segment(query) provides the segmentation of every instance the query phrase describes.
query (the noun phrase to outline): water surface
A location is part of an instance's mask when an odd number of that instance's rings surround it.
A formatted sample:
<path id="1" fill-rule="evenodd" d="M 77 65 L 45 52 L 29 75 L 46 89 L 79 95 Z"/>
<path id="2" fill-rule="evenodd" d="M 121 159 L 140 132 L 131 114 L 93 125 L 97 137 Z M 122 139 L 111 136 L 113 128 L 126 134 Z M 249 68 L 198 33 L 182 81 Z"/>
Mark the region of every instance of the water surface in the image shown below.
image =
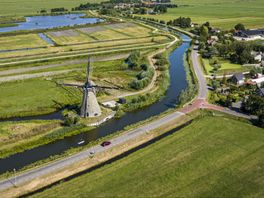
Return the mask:
<path id="1" fill-rule="evenodd" d="M 17 23 L 18 25 L 19 26 L 10 27 L 6 27 L 0 28 L 0 32 L 9 32 L 21 30 L 29 30 L 44 29 L 48 29 L 60 27 L 71 26 L 77 25 L 92 24 L 99 22 L 103 21 L 102 20 L 98 18 L 80 18 L 85 15 L 83 14 L 66 14 L 66 15 L 46 16 L 38 16 L 26 17 L 26 22 Z"/>

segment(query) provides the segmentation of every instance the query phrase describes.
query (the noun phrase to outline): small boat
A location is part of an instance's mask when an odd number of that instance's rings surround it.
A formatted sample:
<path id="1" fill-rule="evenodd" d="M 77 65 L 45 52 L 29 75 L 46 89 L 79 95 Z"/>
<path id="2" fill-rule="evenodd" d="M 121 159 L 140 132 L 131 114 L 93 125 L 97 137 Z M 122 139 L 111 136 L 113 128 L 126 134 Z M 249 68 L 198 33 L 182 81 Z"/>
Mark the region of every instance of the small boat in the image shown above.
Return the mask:
<path id="1" fill-rule="evenodd" d="M 78 141 L 78 145 L 80 145 L 84 143 L 86 141 L 82 140 L 79 142 Z"/>

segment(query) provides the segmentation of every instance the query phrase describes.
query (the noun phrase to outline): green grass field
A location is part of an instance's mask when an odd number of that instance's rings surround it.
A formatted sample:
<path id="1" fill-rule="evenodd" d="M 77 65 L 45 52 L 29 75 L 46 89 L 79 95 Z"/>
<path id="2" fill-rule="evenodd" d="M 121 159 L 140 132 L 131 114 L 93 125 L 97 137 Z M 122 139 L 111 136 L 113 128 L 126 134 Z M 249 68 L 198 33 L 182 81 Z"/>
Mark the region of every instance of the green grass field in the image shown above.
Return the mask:
<path id="1" fill-rule="evenodd" d="M 173 19 L 180 16 L 187 16 L 191 17 L 194 22 L 199 23 L 203 23 L 207 21 L 211 22 L 214 26 L 226 29 L 229 29 L 239 22 L 244 23 L 248 28 L 264 27 L 264 13 L 263 11 L 264 7 L 263 0 L 239 0 L 235 1 L 221 0 L 203 0 L 199 1 L 193 0 L 174 0 L 172 1 L 180 6 L 177 8 L 169 9 L 168 13 L 164 15 L 148 16 L 160 19 L 167 20 Z M 87 3 L 88 0 L 78 0 L 74 1 L 68 0 L 59 0 L 53 1 L 49 0 L 45 1 L 37 0 L 30 0 L 26 1 L 22 0 L 1 0 L 0 5 L 1 9 L 2 7 L 6 8 L 0 10 L 0 15 L 9 15 L 22 16 L 30 14 L 36 14 L 38 10 L 45 9 L 49 9 L 57 7 L 64 7 L 69 9 L 77 6 L 81 3 Z M 88 2 L 99 2 L 102 0 L 89 0 Z"/>
<path id="2" fill-rule="evenodd" d="M 9 50 L 18 49 L 31 48 L 40 47 L 44 47 L 48 46 L 47 42 L 46 42 L 40 38 L 37 34 L 24 34 L 26 35 L 21 35 L 5 37 L 0 37 L 0 50 Z"/>
<path id="3" fill-rule="evenodd" d="M 203 118 L 197 119 L 189 126 L 172 135 L 165 138 L 118 161 L 64 183 L 59 184 L 41 193 L 35 195 L 32 197 L 65 197 L 65 193 L 69 197 L 264 197 L 264 130 L 243 122 L 224 117 L 217 117 L 207 116 Z"/>
<path id="4" fill-rule="evenodd" d="M 21 116 L 47 113 L 55 111 L 57 109 L 66 105 L 79 104 L 81 103 L 82 95 L 80 91 L 76 88 L 57 86 L 56 82 L 61 83 L 64 81 L 71 82 L 84 82 L 86 73 L 86 67 L 85 63 L 80 65 L 72 65 L 61 67 L 51 68 L 30 73 L 53 71 L 69 69 L 81 69 L 78 71 L 71 72 L 64 74 L 50 77 L 24 80 L 15 82 L 8 82 L 0 84 L 0 88 L 1 92 L 0 97 L 0 118 L 15 116 Z M 99 62 L 93 63 L 92 77 L 96 83 L 101 84 L 108 82 L 108 85 L 114 85 L 123 86 L 127 88 L 130 81 L 136 77 L 137 71 L 127 70 L 127 65 L 124 64 L 124 59 L 119 60 Z"/>
<path id="5" fill-rule="evenodd" d="M 243 23 L 249 28 L 264 28 L 264 11 L 263 13 L 264 5 L 263 0 L 239 0 L 235 1 L 223 0 L 203 0 L 199 1 L 193 0 L 173 0 L 176 4 L 181 5 L 177 8 L 169 9 L 166 14 L 158 15 L 148 15 L 150 16 L 143 15 L 146 17 L 151 17 L 168 21 L 169 20 L 174 19 L 180 16 L 191 17 L 193 22 L 201 24 L 207 21 L 209 21 L 213 26 L 225 29 L 233 28 L 235 24 L 239 23 Z"/>
<path id="6" fill-rule="evenodd" d="M 54 32 L 50 32 L 46 33 L 48 36 L 50 38 L 56 43 L 60 45 L 64 45 L 77 44 L 88 42 L 94 42 L 107 40 L 114 41 L 112 40 L 130 39 L 150 36 L 151 29 L 137 25 L 133 24 L 135 25 L 132 27 L 125 27 L 115 28 L 115 26 L 114 25 L 118 26 L 118 25 L 122 26 L 122 23 L 118 24 L 114 24 L 111 28 L 111 25 L 105 25 L 85 28 L 69 30 Z M 68 36 L 67 33 L 71 33 Z M 126 24 L 125 22 L 124 25 Z"/>
<path id="7" fill-rule="evenodd" d="M 243 66 L 239 64 L 235 64 L 227 61 L 225 60 L 220 60 L 221 66 L 221 68 L 215 73 L 220 74 L 232 74 L 238 72 L 242 72 L 250 70 L 250 67 L 243 67 Z M 203 63 L 207 73 L 210 74 L 214 73 L 213 72 L 213 68 L 209 63 L 209 59 L 202 59 Z"/>
<path id="8" fill-rule="evenodd" d="M 47 9 L 64 7 L 68 9 L 75 7 L 80 5 L 80 3 L 87 3 L 87 0 L 74 0 L 76 1 L 68 0 L 55 0 L 57 1 L 52 0 L 48 0 L 44 1 L 40 0 L 26 0 L 28 1 L 22 0 L 12 0 L 14 1 L 6 0 L 1 0 L 0 3 L 0 7 L 6 9 L 1 9 L 0 14 L 1 15 L 11 15 L 9 14 L 21 16 L 24 15 L 35 14 L 42 9 Z M 101 1 L 93 0 L 89 0 L 89 2 L 99 2 Z"/>

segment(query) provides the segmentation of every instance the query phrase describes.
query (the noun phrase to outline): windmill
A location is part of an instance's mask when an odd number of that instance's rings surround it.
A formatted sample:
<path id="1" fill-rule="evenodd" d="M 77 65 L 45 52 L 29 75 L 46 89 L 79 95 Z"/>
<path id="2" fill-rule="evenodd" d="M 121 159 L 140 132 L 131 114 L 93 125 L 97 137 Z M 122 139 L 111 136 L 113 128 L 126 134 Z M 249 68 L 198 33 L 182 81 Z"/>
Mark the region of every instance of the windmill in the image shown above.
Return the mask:
<path id="1" fill-rule="evenodd" d="M 99 89 L 119 89 L 115 87 L 101 86 L 99 86 L 97 85 L 89 79 L 90 77 L 91 65 L 90 56 L 88 59 L 88 63 L 86 77 L 86 81 L 84 85 L 70 84 L 62 84 L 65 86 L 69 86 L 74 87 L 81 88 L 83 93 L 82 103 L 80 109 L 80 116 L 85 118 L 88 117 L 93 117 L 100 116 L 101 114 L 101 109 L 98 103 L 96 96 L 96 91 Z"/>

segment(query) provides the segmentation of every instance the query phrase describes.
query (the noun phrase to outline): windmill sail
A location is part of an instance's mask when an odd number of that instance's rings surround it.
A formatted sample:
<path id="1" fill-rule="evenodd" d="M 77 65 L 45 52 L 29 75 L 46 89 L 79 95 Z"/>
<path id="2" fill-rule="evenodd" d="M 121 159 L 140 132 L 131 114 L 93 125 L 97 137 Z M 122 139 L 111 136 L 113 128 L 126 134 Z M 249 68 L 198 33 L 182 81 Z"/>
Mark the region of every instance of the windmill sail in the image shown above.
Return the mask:
<path id="1" fill-rule="evenodd" d="M 89 56 L 88 61 L 86 73 L 86 80 L 84 85 L 72 84 L 63 84 L 61 85 L 68 86 L 82 88 L 83 94 L 82 103 L 80 109 L 80 116 L 85 118 L 88 117 L 93 117 L 100 116 L 101 114 L 101 109 L 98 103 L 96 96 L 96 90 L 101 89 L 119 89 L 119 87 L 115 87 L 101 86 L 96 85 L 90 80 L 91 70 L 91 61 Z"/>

